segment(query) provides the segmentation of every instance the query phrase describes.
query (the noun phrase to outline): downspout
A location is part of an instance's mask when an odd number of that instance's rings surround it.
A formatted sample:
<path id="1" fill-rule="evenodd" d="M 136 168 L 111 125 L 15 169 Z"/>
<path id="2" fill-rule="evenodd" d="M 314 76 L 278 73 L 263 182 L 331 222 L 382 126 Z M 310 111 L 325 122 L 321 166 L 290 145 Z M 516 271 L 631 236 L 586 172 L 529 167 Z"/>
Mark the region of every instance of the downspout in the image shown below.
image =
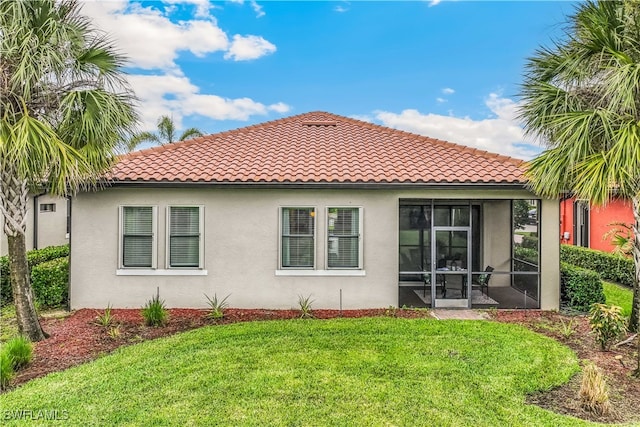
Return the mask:
<path id="1" fill-rule="evenodd" d="M 39 215 L 38 204 L 38 198 L 41 196 L 46 194 L 46 192 L 41 192 L 43 193 L 38 194 L 33 197 L 33 250 L 38 249 L 38 219 Z"/>
<path id="2" fill-rule="evenodd" d="M 71 297 L 71 268 L 72 258 L 71 254 L 72 242 L 72 223 L 71 219 L 72 209 L 72 196 L 66 196 L 67 202 L 68 200 L 67 206 L 68 228 L 69 237 L 68 241 L 69 246 L 68 279 L 66 286 L 67 286 L 67 295 L 66 310 L 71 312 L 71 303 L 70 305 Z"/>

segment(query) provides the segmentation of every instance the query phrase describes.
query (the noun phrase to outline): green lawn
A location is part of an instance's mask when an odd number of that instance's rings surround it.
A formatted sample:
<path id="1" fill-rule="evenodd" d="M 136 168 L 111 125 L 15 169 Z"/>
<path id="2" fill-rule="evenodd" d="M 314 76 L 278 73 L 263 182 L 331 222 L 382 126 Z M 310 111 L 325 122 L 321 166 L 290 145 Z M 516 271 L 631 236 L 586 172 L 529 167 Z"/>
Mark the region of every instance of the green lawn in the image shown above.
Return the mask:
<path id="1" fill-rule="evenodd" d="M 606 282 L 603 281 L 603 287 L 607 305 L 616 305 L 622 307 L 623 316 L 630 317 L 631 312 L 633 293 L 632 289 L 612 283 Z"/>
<path id="2" fill-rule="evenodd" d="M 564 383 L 579 369 L 576 357 L 569 349 L 550 339 L 517 326 L 486 321 L 441 321 L 426 319 L 371 318 L 367 319 L 302 320 L 243 323 L 208 327 L 120 349 L 115 353 L 92 362 L 30 382 L 0 397 L 7 426 L 7 411 L 28 410 L 33 414 L 56 410 L 66 420 L 65 425 L 357 425 L 368 426 L 395 425 L 482 426 L 587 425 L 576 419 L 558 415 L 524 403 L 526 394 Z"/>

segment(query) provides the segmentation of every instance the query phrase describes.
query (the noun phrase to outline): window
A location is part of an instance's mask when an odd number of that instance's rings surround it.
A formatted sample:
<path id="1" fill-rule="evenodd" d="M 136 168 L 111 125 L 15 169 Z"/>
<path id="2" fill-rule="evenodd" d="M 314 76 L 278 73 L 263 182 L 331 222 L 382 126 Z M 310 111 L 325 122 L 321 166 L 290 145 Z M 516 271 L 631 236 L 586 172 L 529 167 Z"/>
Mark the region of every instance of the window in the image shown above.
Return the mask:
<path id="1" fill-rule="evenodd" d="M 121 266 L 129 268 L 155 268 L 156 251 L 155 247 L 156 233 L 156 208 L 152 206 L 123 206 L 120 211 L 121 235 Z"/>
<path id="2" fill-rule="evenodd" d="M 168 210 L 168 266 L 171 268 L 202 268 L 203 253 L 202 242 L 202 226 L 201 213 L 202 207 L 196 206 L 171 206 Z"/>
<path id="3" fill-rule="evenodd" d="M 281 264 L 282 268 L 313 268 L 315 263 L 315 255 L 314 251 L 315 241 L 315 208 L 281 208 L 281 215 L 282 220 L 281 227 Z"/>
<path id="4" fill-rule="evenodd" d="M 48 203 L 44 204 L 40 204 L 39 206 L 40 212 L 55 212 L 56 210 L 56 204 L 54 203 Z"/>
<path id="5" fill-rule="evenodd" d="M 328 209 L 327 220 L 328 242 L 327 246 L 328 250 L 327 264 L 328 268 L 361 268 L 361 221 L 360 208 L 338 208 L 332 207 Z"/>

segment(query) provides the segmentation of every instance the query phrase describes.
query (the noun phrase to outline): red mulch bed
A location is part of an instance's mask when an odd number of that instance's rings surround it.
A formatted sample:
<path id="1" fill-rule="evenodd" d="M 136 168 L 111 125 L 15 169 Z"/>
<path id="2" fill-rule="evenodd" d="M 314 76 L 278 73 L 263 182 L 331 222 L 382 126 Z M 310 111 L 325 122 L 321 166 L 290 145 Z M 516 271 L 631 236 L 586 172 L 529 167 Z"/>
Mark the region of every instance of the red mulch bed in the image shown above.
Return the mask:
<path id="1" fill-rule="evenodd" d="M 19 372 L 14 381 L 15 385 L 92 360 L 125 345 L 161 337 L 215 323 L 223 324 L 247 321 L 299 318 L 300 310 L 226 309 L 224 320 L 214 322 L 206 317 L 207 311 L 194 309 L 169 309 L 169 322 L 163 327 L 145 327 L 139 309 L 117 309 L 111 310 L 120 336 L 115 337 L 109 336 L 108 329 L 97 324 L 96 319 L 101 310 L 83 309 L 61 318 L 45 318 L 41 320 L 44 330 L 50 334 L 49 338 L 35 344 L 33 362 Z M 614 413 L 606 416 L 597 416 L 582 409 L 577 398 L 580 386 L 580 374 L 568 383 L 556 389 L 529 397 L 529 402 L 553 411 L 589 420 L 607 423 L 618 422 L 640 422 L 640 379 L 630 376 L 636 365 L 635 346 L 623 345 L 607 352 L 600 351 L 591 335 L 587 318 L 583 316 L 567 316 L 554 312 L 517 310 L 513 311 L 499 310 L 493 316 L 496 321 L 520 324 L 534 331 L 547 335 L 569 346 L 584 361 L 591 361 L 602 369 L 610 389 L 610 396 Z M 377 316 L 392 316 L 408 318 L 430 317 L 428 310 L 382 309 L 366 310 L 313 310 L 314 317 L 320 319 L 343 317 L 349 318 Z M 571 321 L 571 335 L 564 332 Z"/>
<path id="2" fill-rule="evenodd" d="M 549 311 L 498 310 L 494 317 L 497 321 L 520 324 L 534 331 L 551 337 L 571 348 L 582 362 L 592 362 L 602 370 L 609 389 L 610 400 L 613 411 L 610 415 L 599 416 L 583 409 L 580 405 L 578 395 L 580 387 L 581 375 L 576 375 L 569 383 L 545 393 L 529 396 L 528 402 L 556 412 L 596 422 L 607 423 L 633 423 L 640 422 L 640 379 L 630 375 L 637 366 L 637 346 L 635 342 L 618 346 L 608 351 L 601 351 L 593 336 L 586 316 L 569 316 Z M 571 334 L 565 333 L 566 329 L 574 330 Z"/>

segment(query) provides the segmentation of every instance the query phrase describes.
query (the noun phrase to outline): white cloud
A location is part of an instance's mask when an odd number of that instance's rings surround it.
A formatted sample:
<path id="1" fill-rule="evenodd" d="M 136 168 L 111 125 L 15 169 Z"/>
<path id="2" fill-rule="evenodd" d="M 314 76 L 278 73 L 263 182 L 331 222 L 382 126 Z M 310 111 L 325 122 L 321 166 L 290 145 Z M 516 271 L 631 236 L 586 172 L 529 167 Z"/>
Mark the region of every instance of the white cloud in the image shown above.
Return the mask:
<path id="1" fill-rule="evenodd" d="M 282 102 L 269 105 L 265 105 L 246 97 L 232 99 L 210 94 L 201 94 L 198 87 L 192 84 L 186 76 L 164 75 L 159 76 L 137 75 L 130 75 L 129 80 L 143 106 L 140 110 L 141 116 L 141 128 L 146 131 L 155 129 L 158 117 L 162 115 L 171 115 L 179 128 L 184 116 L 195 114 L 217 120 L 248 120 L 251 115 L 265 115 L 272 111 L 278 113 L 285 113 L 289 111 L 290 107 Z"/>
<path id="2" fill-rule="evenodd" d="M 441 0 L 431 0 L 429 3 L 429 7 L 435 6 L 439 4 L 440 2 L 441 4 Z"/>
<path id="3" fill-rule="evenodd" d="M 140 102 L 141 126 L 144 130 L 153 130 L 160 115 L 171 115 L 180 129 L 183 117 L 195 114 L 218 120 L 246 120 L 253 115 L 264 115 L 270 112 L 287 113 L 289 106 L 281 102 L 269 106 L 247 97 L 225 98 L 214 94 L 200 93 L 200 89 L 186 77 L 178 62 L 179 54 L 186 51 L 201 57 L 217 52 L 226 52 L 225 58 L 237 61 L 252 59 L 275 52 L 276 46 L 261 37 L 253 35 L 245 36 L 236 35 L 231 38 L 219 26 L 211 11 L 218 7 L 206 0 L 167 0 L 144 7 L 140 4 L 121 0 L 99 1 L 83 2 L 83 12 L 94 20 L 97 27 L 109 33 L 117 47 L 128 56 L 132 67 L 148 70 L 147 75 L 131 74 L 128 78 Z M 180 4 L 194 5 L 194 15 L 191 19 L 174 22 L 171 17 Z M 253 0 L 252 6 L 257 13 L 262 8 Z"/>
<path id="4" fill-rule="evenodd" d="M 398 114 L 384 111 L 375 111 L 375 118 L 386 126 L 392 127 L 427 136 L 523 159 L 529 159 L 539 153 L 540 149 L 531 142 L 525 138 L 523 129 L 515 120 L 518 104 L 508 98 L 503 98 L 492 92 L 484 103 L 496 117 L 479 120 L 474 120 L 468 117 L 445 116 L 436 114 L 423 114 L 414 109 L 407 109 Z"/>
<path id="5" fill-rule="evenodd" d="M 455 90 L 451 88 L 447 87 L 441 89 L 441 93 L 449 95 L 455 93 Z"/>
<path id="6" fill-rule="evenodd" d="M 437 100 L 436 101 L 439 103 L 443 103 L 447 102 L 447 100 L 443 98 L 439 97 L 435 99 Z"/>
<path id="7" fill-rule="evenodd" d="M 224 57 L 226 59 L 232 59 L 236 61 L 250 60 L 258 58 L 276 51 L 276 46 L 259 36 L 251 35 L 246 36 L 234 35 L 232 43 Z"/>
<path id="8" fill-rule="evenodd" d="M 263 11 L 263 7 L 256 2 L 256 0 L 250 0 L 249 3 L 256 14 L 256 17 L 259 18 L 265 16 L 265 12 Z M 243 0 L 229 0 L 233 3 L 234 3 L 242 5 L 246 2 Z"/>
<path id="9" fill-rule="evenodd" d="M 106 1 L 88 2 L 84 4 L 83 11 L 95 20 L 97 26 L 110 34 L 118 47 L 126 53 L 130 60 L 130 65 L 145 69 L 151 69 L 176 70 L 178 67 L 175 62 L 180 51 L 190 51 L 195 55 L 201 57 L 209 53 L 226 50 L 229 45 L 227 35 L 218 26 L 214 19 L 203 20 L 199 19 L 174 23 L 159 10 L 118 0 L 116 1 Z"/>

